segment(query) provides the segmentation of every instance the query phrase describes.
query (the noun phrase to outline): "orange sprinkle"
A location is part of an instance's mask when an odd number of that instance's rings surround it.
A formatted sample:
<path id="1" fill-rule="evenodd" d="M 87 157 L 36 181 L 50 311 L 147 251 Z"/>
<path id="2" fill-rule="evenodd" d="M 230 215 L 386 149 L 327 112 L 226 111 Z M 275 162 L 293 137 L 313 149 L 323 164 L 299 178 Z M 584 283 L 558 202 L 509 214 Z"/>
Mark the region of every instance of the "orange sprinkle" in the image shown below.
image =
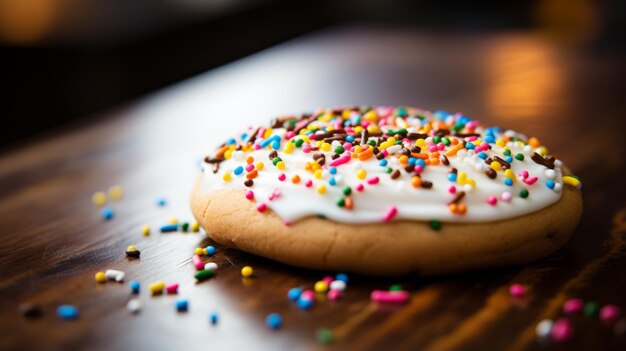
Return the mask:
<path id="1" fill-rule="evenodd" d="M 346 197 L 345 200 L 344 207 L 351 210 L 353 207 L 353 201 L 351 197 Z"/>
<path id="2" fill-rule="evenodd" d="M 458 205 L 458 213 L 461 214 L 465 214 L 467 210 L 467 206 L 463 203 L 462 203 Z"/>
<path id="3" fill-rule="evenodd" d="M 535 137 L 532 137 L 528 140 L 528 144 L 533 147 L 539 147 L 541 144 L 539 140 Z"/>
<path id="4" fill-rule="evenodd" d="M 360 161 L 364 161 L 372 157 L 373 155 L 373 147 L 368 147 L 367 149 L 357 155 Z"/>
<path id="5" fill-rule="evenodd" d="M 216 158 L 223 157 L 224 153 L 229 149 L 229 146 L 223 146 L 220 150 L 219 149 L 215 155 Z"/>
<path id="6" fill-rule="evenodd" d="M 459 142 L 460 141 L 456 138 L 450 138 L 450 141 L 452 145 L 457 145 Z"/>
<path id="7" fill-rule="evenodd" d="M 415 175 L 412 179 L 411 183 L 413 187 L 417 188 L 421 187 L 421 178 L 416 176 Z"/>
<path id="8" fill-rule="evenodd" d="M 409 164 L 408 163 L 408 156 L 404 155 L 403 155 L 398 158 L 400 164 L 405 165 Z"/>
<path id="9" fill-rule="evenodd" d="M 464 146 L 462 143 L 458 143 L 458 144 L 449 149 L 446 153 L 447 158 L 448 157 L 454 156 L 458 153 L 457 152 L 461 150 Z"/>
<path id="10" fill-rule="evenodd" d="M 424 153 L 412 153 L 411 156 L 420 159 L 427 159 L 429 158 L 428 154 Z"/>
<path id="11" fill-rule="evenodd" d="M 301 180 L 299 176 L 298 175 L 294 175 L 292 178 L 292 182 L 295 184 L 298 184 L 300 181 Z"/>
<path id="12" fill-rule="evenodd" d="M 258 173 L 259 172 L 255 169 L 253 169 L 253 170 L 247 173 L 246 176 L 247 179 L 253 179 L 257 177 Z"/>
<path id="13" fill-rule="evenodd" d="M 430 165 L 439 165 L 440 163 L 440 159 L 438 158 L 430 158 L 429 161 L 430 161 Z"/>
<path id="14" fill-rule="evenodd" d="M 254 162 L 254 158 L 252 156 L 248 156 L 246 160 L 247 163 L 250 164 Z"/>
<path id="15" fill-rule="evenodd" d="M 458 212 L 458 208 L 457 204 L 453 203 L 449 204 L 448 206 L 451 213 L 456 213 Z"/>

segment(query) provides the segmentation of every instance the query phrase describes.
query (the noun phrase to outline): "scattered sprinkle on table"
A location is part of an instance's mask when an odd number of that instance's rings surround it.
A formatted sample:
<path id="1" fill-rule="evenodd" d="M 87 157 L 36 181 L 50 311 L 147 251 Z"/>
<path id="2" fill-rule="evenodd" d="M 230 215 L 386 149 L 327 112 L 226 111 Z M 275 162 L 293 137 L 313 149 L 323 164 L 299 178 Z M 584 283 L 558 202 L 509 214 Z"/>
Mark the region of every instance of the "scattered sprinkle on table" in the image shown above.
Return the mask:
<path id="1" fill-rule="evenodd" d="M 331 330 L 326 328 L 319 328 L 316 332 L 316 338 L 319 343 L 324 344 L 331 344 L 334 340 L 334 336 Z"/>
<path id="2" fill-rule="evenodd" d="M 241 273 L 242 277 L 246 278 L 251 277 L 252 277 L 254 273 L 253 268 L 249 266 L 246 266 L 242 268 Z"/>
<path id="3" fill-rule="evenodd" d="M 179 312 L 184 312 L 188 310 L 189 303 L 187 299 L 178 299 L 176 302 L 176 310 Z"/>
<path id="4" fill-rule="evenodd" d="M 162 293 L 165 286 L 165 283 L 161 281 L 157 282 L 156 282 L 149 285 L 149 289 L 152 295 L 157 295 Z"/>
<path id="5" fill-rule="evenodd" d="M 103 206 L 107 201 L 107 197 L 105 193 L 100 191 L 98 191 L 92 195 L 92 203 L 97 206 Z"/>
<path id="6" fill-rule="evenodd" d="M 166 199 L 161 197 L 162 198 L 157 198 L 156 202 L 157 206 L 162 207 L 166 206 L 167 205 L 167 201 Z"/>
<path id="7" fill-rule="evenodd" d="M 214 276 L 214 271 L 203 269 L 201 270 L 196 272 L 194 276 L 196 280 L 200 281 L 205 280 Z"/>
<path id="8" fill-rule="evenodd" d="M 123 189 L 122 187 L 118 185 L 113 185 L 115 186 L 110 187 L 108 191 L 109 196 L 112 200 L 116 201 L 120 200 L 123 196 Z"/>
<path id="9" fill-rule="evenodd" d="M 78 308 L 72 305 L 60 305 L 57 309 L 57 314 L 59 318 L 66 320 L 72 320 L 78 318 L 79 314 Z"/>
<path id="10" fill-rule="evenodd" d="M 216 325 L 217 324 L 219 320 L 219 316 L 218 316 L 217 312 L 214 311 L 209 314 L 209 320 L 212 325 Z"/>
<path id="11" fill-rule="evenodd" d="M 134 280 L 129 283 L 131 290 L 131 291 L 133 294 L 137 294 L 140 292 L 140 288 L 141 284 L 138 281 Z"/>
<path id="12" fill-rule="evenodd" d="M 95 281 L 100 284 L 105 283 L 107 278 L 105 272 L 100 271 L 95 274 Z"/>
<path id="13" fill-rule="evenodd" d="M 509 293 L 512 297 L 519 298 L 525 297 L 527 292 L 525 287 L 523 285 L 519 284 L 512 284 L 509 288 Z"/>
<path id="14" fill-rule="evenodd" d="M 145 236 L 149 236 L 150 234 L 150 226 L 148 225 L 142 225 L 141 230 L 143 235 Z"/>
<path id="15" fill-rule="evenodd" d="M 139 299 L 134 298 L 134 299 L 129 300 L 127 304 L 127 308 L 131 313 L 135 314 L 139 313 L 141 308 L 141 304 Z"/>
<path id="16" fill-rule="evenodd" d="M 137 248 L 133 245 L 129 245 L 125 253 L 127 257 L 135 258 L 139 258 L 140 256 L 140 251 L 136 249 Z"/>
<path id="17" fill-rule="evenodd" d="M 279 313 L 272 313 L 266 316 L 266 325 L 271 329 L 275 330 L 280 328 L 282 324 L 282 319 Z"/>
<path id="18" fill-rule="evenodd" d="M 103 207 L 101 211 L 101 215 L 103 219 L 108 220 L 112 219 L 114 216 L 114 212 L 112 208 L 108 207 Z"/>
<path id="19" fill-rule="evenodd" d="M 164 233 L 167 232 L 174 232 L 178 230 L 178 225 L 176 224 L 167 224 L 160 227 L 160 231 Z"/>
<path id="20" fill-rule="evenodd" d="M 213 271 L 213 272 L 217 271 L 218 267 L 218 265 L 214 262 L 209 262 L 205 264 L 204 269 L 209 271 Z"/>

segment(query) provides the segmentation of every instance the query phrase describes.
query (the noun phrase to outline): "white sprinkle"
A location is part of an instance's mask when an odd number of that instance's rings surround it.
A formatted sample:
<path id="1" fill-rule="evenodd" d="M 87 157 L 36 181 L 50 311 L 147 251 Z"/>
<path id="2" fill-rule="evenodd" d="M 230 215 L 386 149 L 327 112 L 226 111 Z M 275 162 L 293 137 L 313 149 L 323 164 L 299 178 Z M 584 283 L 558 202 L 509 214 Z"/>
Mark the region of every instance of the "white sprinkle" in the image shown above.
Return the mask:
<path id="1" fill-rule="evenodd" d="M 541 338 L 545 338 L 549 336 L 551 333 L 554 323 L 552 320 L 548 319 L 544 319 L 538 323 L 535 329 L 537 337 Z"/>
<path id="2" fill-rule="evenodd" d="M 465 184 L 463 187 L 465 192 L 467 193 L 471 193 L 473 190 L 473 189 L 472 185 L 468 184 Z"/>
<path id="3" fill-rule="evenodd" d="M 555 179 L 556 175 L 556 172 L 554 170 L 550 169 L 546 169 L 545 172 L 545 176 L 549 179 Z"/>
<path id="4" fill-rule="evenodd" d="M 117 270 L 110 269 L 105 271 L 105 277 L 106 275 L 107 279 L 114 280 L 118 282 L 122 282 L 123 281 L 125 277 L 125 273 L 121 271 Z"/>
<path id="5" fill-rule="evenodd" d="M 330 290 L 338 290 L 342 291 L 346 289 L 347 284 L 344 281 L 340 280 L 334 280 L 336 281 L 332 281 L 330 285 Z"/>
<path id="6" fill-rule="evenodd" d="M 216 271 L 218 267 L 218 265 L 214 262 L 209 262 L 205 264 L 205 270 L 214 271 Z"/>
<path id="7" fill-rule="evenodd" d="M 130 312 L 135 314 L 139 312 L 141 308 L 141 304 L 139 300 L 140 299 L 130 299 L 127 304 L 127 308 Z"/>
<path id="8" fill-rule="evenodd" d="M 386 149 L 389 154 L 392 155 L 398 152 L 402 149 L 402 146 L 400 145 L 392 145 Z"/>
<path id="9" fill-rule="evenodd" d="M 553 190 L 558 193 L 560 193 L 562 190 L 562 184 L 560 183 L 555 183 L 554 188 Z"/>

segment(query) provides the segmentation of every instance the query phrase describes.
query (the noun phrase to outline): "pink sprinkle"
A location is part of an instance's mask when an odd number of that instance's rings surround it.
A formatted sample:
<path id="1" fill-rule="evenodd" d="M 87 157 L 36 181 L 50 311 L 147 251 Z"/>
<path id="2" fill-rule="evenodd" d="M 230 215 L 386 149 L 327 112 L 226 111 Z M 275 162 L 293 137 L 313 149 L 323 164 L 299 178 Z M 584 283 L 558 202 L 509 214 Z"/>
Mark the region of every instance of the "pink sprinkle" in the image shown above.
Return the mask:
<path id="1" fill-rule="evenodd" d="M 246 171 L 249 172 L 253 170 L 254 169 L 254 165 L 252 164 L 247 164 L 245 167 Z"/>
<path id="2" fill-rule="evenodd" d="M 383 154 L 386 158 L 389 154 L 389 153 L 386 149 L 382 151 Z"/>
<path id="3" fill-rule="evenodd" d="M 452 185 L 448 188 L 448 192 L 452 194 L 455 194 L 457 189 L 456 188 L 454 185 Z"/>
<path id="4" fill-rule="evenodd" d="M 310 188 L 313 184 L 312 180 L 307 180 L 305 184 L 305 186 Z"/>
<path id="5" fill-rule="evenodd" d="M 288 140 L 289 140 L 295 136 L 296 136 L 296 133 L 292 131 L 291 131 L 287 133 L 285 137 L 287 141 Z"/>
<path id="6" fill-rule="evenodd" d="M 584 301 L 582 299 L 574 298 L 575 299 L 570 299 L 564 302 L 563 307 L 562 306 L 564 314 L 569 314 L 580 313 L 583 309 L 584 305 Z"/>
<path id="7" fill-rule="evenodd" d="M 351 156 L 349 155 L 344 155 L 332 161 L 330 164 L 331 167 L 335 167 L 349 162 L 351 158 Z"/>
<path id="8" fill-rule="evenodd" d="M 432 145 L 428 147 L 429 152 L 433 153 L 438 151 L 437 147 L 436 145 Z"/>
<path id="9" fill-rule="evenodd" d="M 466 139 L 471 142 L 472 142 L 476 140 L 477 140 L 478 137 L 476 136 L 471 136 Z"/>
<path id="10" fill-rule="evenodd" d="M 478 153 L 482 151 L 483 151 L 483 150 L 482 146 L 478 145 L 479 146 L 475 146 L 474 149 L 475 152 Z"/>
<path id="11" fill-rule="evenodd" d="M 245 194 L 245 196 L 248 200 L 252 200 L 254 199 L 254 195 L 253 191 L 247 191 Z"/>
<path id="12" fill-rule="evenodd" d="M 523 285 L 519 284 L 512 284 L 509 289 L 509 291 L 510 295 L 517 298 L 521 298 L 525 296 L 526 296 L 526 289 Z"/>
<path id="13" fill-rule="evenodd" d="M 494 196 L 489 196 L 487 199 L 487 203 L 493 206 L 495 206 L 497 203 L 497 198 Z"/>
<path id="14" fill-rule="evenodd" d="M 334 301 L 339 299 L 342 297 L 342 293 L 341 290 L 329 290 L 327 294 L 328 299 Z"/>
<path id="15" fill-rule="evenodd" d="M 357 185 L 356 188 L 357 191 L 362 192 L 364 189 L 364 185 L 360 183 L 360 184 Z"/>
<path id="16" fill-rule="evenodd" d="M 420 165 L 416 165 L 414 168 L 414 172 L 418 174 L 421 174 L 422 170 L 423 172 L 423 167 Z"/>
<path id="17" fill-rule="evenodd" d="M 501 196 L 502 201 L 507 202 L 507 203 L 511 201 L 512 197 L 512 194 L 509 192 L 506 191 L 502 193 Z"/>
<path id="18" fill-rule="evenodd" d="M 307 143 L 303 145 L 302 149 L 304 153 L 309 153 L 311 151 L 310 144 Z"/>
<path id="19" fill-rule="evenodd" d="M 313 301 L 315 301 L 315 292 L 312 290 L 306 290 L 302 292 L 300 296 L 301 299 L 305 299 Z"/>
<path id="20" fill-rule="evenodd" d="M 174 283 L 166 285 L 165 289 L 168 295 L 169 294 L 176 294 L 178 289 L 179 285 L 178 283 Z"/>
<path id="21" fill-rule="evenodd" d="M 558 342 L 562 342 L 567 340 L 571 338 L 573 334 L 573 329 L 571 324 L 569 320 L 565 319 L 558 319 L 554 324 L 551 331 L 551 336 L 554 341 Z"/>
<path id="22" fill-rule="evenodd" d="M 440 151 L 444 150 L 445 146 L 446 145 L 441 142 L 437 144 L 437 149 Z"/>
<path id="23" fill-rule="evenodd" d="M 260 144 L 256 143 L 254 145 L 255 150 L 260 150 L 261 148 Z"/>
<path id="24" fill-rule="evenodd" d="M 367 181 L 368 184 L 373 185 L 379 183 L 379 177 L 376 176 L 369 178 Z"/>
<path id="25" fill-rule="evenodd" d="M 257 206 L 257 210 L 260 212 L 264 212 L 267 208 L 267 205 L 264 203 L 262 203 Z"/>
<path id="26" fill-rule="evenodd" d="M 346 142 L 343 144 L 343 148 L 346 150 L 350 150 L 352 148 L 352 144 L 348 142 Z"/>
<path id="27" fill-rule="evenodd" d="M 524 182 L 529 185 L 531 185 L 535 183 L 538 179 L 537 175 L 532 177 L 524 179 Z"/>
<path id="28" fill-rule="evenodd" d="M 412 141 L 410 139 L 406 138 L 402 139 L 402 142 L 405 143 L 409 143 Z"/>
<path id="29" fill-rule="evenodd" d="M 277 198 L 279 198 L 281 195 L 281 193 L 279 189 L 274 189 L 274 190 L 268 197 L 269 200 L 272 201 Z"/>
<path id="30" fill-rule="evenodd" d="M 373 290 L 370 296 L 371 300 L 380 303 L 397 304 L 401 304 L 405 303 L 409 300 L 410 296 L 408 292 L 403 290 L 394 291 L 378 290 Z"/>
<path id="31" fill-rule="evenodd" d="M 619 307 L 615 305 L 610 304 L 602 307 L 600 311 L 600 319 L 605 322 L 612 322 L 616 320 L 619 316 L 621 311 Z"/>
<path id="32" fill-rule="evenodd" d="M 324 282 L 329 285 L 330 285 L 331 282 L 334 281 L 334 278 L 330 276 L 326 276 L 321 280 Z"/>
<path id="33" fill-rule="evenodd" d="M 384 223 L 385 222 L 391 221 L 398 211 L 396 207 L 394 206 L 392 206 L 388 208 L 384 214 L 383 219 Z"/>
<path id="34" fill-rule="evenodd" d="M 280 173 L 282 174 L 279 174 L 278 178 L 280 181 L 284 181 L 286 179 L 286 175 L 284 173 Z"/>
<path id="35" fill-rule="evenodd" d="M 196 254 L 192 256 L 192 262 L 195 268 L 199 271 L 204 269 L 204 264 L 201 259 L 199 255 Z"/>
<path id="36" fill-rule="evenodd" d="M 529 174 L 528 171 L 524 170 L 520 172 L 519 175 L 520 176 L 524 179 L 528 178 Z"/>
<path id="37" fill-rule="evenodd" d="M 475 129 L 478 125 L 478 121 L 470 121 L 472 122 L 467 122 L 465 126 L 465 128 L 470 129 Z"/>
<path id="38" fill-rule="evenodd" d="M 486 142 L 482 142 L 480 145 L 482 150 L 488 150 L 489 146 L 490 145 Z"/>

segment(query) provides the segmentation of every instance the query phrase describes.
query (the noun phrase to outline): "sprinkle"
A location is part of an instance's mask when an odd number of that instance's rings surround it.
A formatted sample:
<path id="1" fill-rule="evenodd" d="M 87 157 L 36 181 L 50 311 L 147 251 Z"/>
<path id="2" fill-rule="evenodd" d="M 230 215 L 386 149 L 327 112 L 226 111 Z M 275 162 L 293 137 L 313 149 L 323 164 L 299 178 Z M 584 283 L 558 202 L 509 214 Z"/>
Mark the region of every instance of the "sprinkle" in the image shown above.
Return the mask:
<path id="1" fill-rule="evenodd" d="M 150 232 L 150 226 L 146 225 L 142 225 L 141 230 L 143 235 L 145 236 L 149 236 Z"/>
<path id="2" fill-rule="evenodd" d="M 141 284 L 137 281 L 134 280 L 130 282 L 129 285 L 133 294 L 137 294 L 140 292 L 140 288 Z"/>
<path id="3" fill-rule="evenodd" d="M 574 314 L 582 312 L 584 304 L 584 300 L 575 298 L 574 299 L 570 299 L 565 301 L 562 308 L 564 313 L 567 314 Z"/>
<path id="4" fill-rule="evenodd" d="M 562 176 L 563 183 L 576 187 L 577 187 L 580 185 L 580 181 L 577 179 L 573 177 L 569 176 L 564 176 L 563 178 Z"/>
<path id="5" fill-rule="evenodd" d="M 409 292 L 402 290 L 396 291 L 374 290 L 370 295 L 370 299 L 375 302 L 379 303 L 388 304 L 403 304 L 407 302 L 410 298 Z"/>
<path id="6" fill-rule="evenodd" d="M 19 305 L 18 309 L 21 315 L 27 318 L 37 318 L 42 316 L 43 315 L 43 311 L 40 305 L 29 303 L 23 303 Z"/>
<path id="7" fill-rule="evenodd" d="M 91 200 L 92 198 L 92 203 L 97 206 L 103 206 L 107 201 L 107 197 L 105 193 L 100 191 L 93 194 Z"/>
<path id="8" fill-rule="evenodd" d="M 486 201 L 489 205 L 494 206 L 496 205 L 498 200 L 497 199 L 495 196 L 489 196 Z"/>
<path id="9" fill-rule="evenodd" d="M 502 193 L 501 196 L 502 201 L 509 203 L 512 199 L 512 194 L 510 192 L 506 191 Z"/>
<path id="10" fill-rule="evenodd" d="M 525 297 L 527 292 L 525 287 L 523 285 L 519 284 L 512 284 L 509 288 L 509 293 L 512 297 L 519 298 Z"/>
<path id="11" fill-rule="evenodd" d="M 95 274 L 95 281 L 100 284 L 105 283 L 106 281 L 106 276 L 104 272 L 100 271 Z"/>
<path id="12" fill-rule="evenodd" d="M 342 280 L 334 280 L 330 283 L 329 288 L 331 290 L 340 290 L 342 291 L 346 289 L 347 285 L 347 283 Z"/>
<path id="13" fill-rule="evenodd" d="M 177 294 L 179 285 L 178 283 L 172 283 L 165 286 L 165 290 L 167 294 Z"/>
<path id="14" fill-rule="evenodd" d="M 233 172 L 236 175 L 241 175 L 243 172 L 244 171 L 244 167 L 243 166 L 239 166 L 235 168 Z"/>
<path id="15" fill-rule="evenodd" d="M 246 199 L 250 200 L 254 200 L 254 192 L 252 191 L 247 191 L 245 194 Z"/>
<path id="16" fill-rule="evenodd" d="M 359 184 L 356 186 L 356 190 L 360 192 L 362 192 L 364 190 L 364 186 L 363 184 Z"/>
<path id="17" fill-rule="evenodd" d="M 281 327 L 282 323 L 282 319 L 279 313 L 272 313 L 266 316 L 266 325 L 271 329 L 275 330 Z"/>
<path id="18" fill-rule="evenodd" d="M 383 216 L 383 221 L 386 222 L 390 221 L 394 218 L 398 211 L 396 207 L 394 206 L 390 206 L 385 212 Z"/>
<path id="19" fill-rule="evenodd" d="M 60 319 L 68 320 L 72 320 L 78 318 L 79 316 L 78 308 L 76 306 L 70 305 L 60 305 L 57 309 L 57 314 Z"/>
<path id="20" fill-rule="evenodd" d="M 241 271 L 241 273 L 242 277 L 247 278 L 252 277 L 254 273 L 253 268 L 249 266 L 244 266 Z"/>
<path id="21" fill-rule="evenodd" d="M 136 314 L 140 312 L 141 308 L 141 303 L 139 299 L 138 299 L 135 298 L 128 301 L 127 306 L 128 311 L 132 313 L 132 314 Z"/>
<path id="22" fill-rule="evenodd" d="M 520 190 L 520 194 L 519 192 L 520 197 L 525 198 L 526 198 L 530 195 L 529 194 L 528 190 L 524 189 Z"/>
<path id="23" fill-rule="evenodd" d="M 321 184 L 323 185 L 318 186 L 317 188 L 317 192 L 320 194 L 324 194 L 326 193 L 326 189 L 325 185 Z"/>
<path id="24" fill-rule="evenodd" d="M 520 153 L 518 153 L 515 155 L 515 159 L 520 160 L 518 161 L 523 161 L 524 159 L 524 155 Z"/>
<path id="25" fill-rule="evenodd" d="M 538 177 L 534 176 L 533 177 L 529 177 L 525 179 L 524 178 L 524 183 L 528 184 L 526 185 L 531 185 L 535 183 L 538 179 Z"/>
<path id="26" fill-rule="evenodd" d="M 156 202 L 158 207 L 163 207 L 167 205 L 167 200 L 164 198 L 157 198 Z"/>
<path id="27" fill-rule="evenodd" d="M 136 249 L 136 247 L 131 245 L 127 248 L 126 253 L 125 251 L 127 257 L 135 258 L 139 258 L 140 256 L 140 251 Z"/>
<path id="28" fill-rule="evenodd" d="M 550 319 L 544 319 L 538 323 L 535 329 L 535 332 L 538 338 L 543 339 L 544 339 L 551 335 L 552 330 L 554 323 L 554 321 Z"/>
<path id="29" fill-rule="evenodd" d="M 329 284 L 323 281 L 319 281 L 315 283 L 314 287 L 314 291 L 317 293 L 326 293 L 329 289 Z"/>
<path id="30" fill-rule="evenodd" d="M 568 319 L 563 318 L 558 320 L 553 324 L 551 332 L 551 337 L 553 341 L 559 342 L 563 342 L 568 340 L 572 337 L 573 333 L 573 329 L 571 324 Z"/>
<path id="31" fill-rule="evenodd" d="M 367 174 L 365 170 L 363 169 L 359 169 L 361 170 L 358 170 L 356 174 L 357 178 L 362 180 L 366 178 Z"/>
<path id="32" fill-rule="evenodd" d="M 347 274 L 343 273 L 337 273 L 335 276 L 335 280 L 340 280 L 345 282 L 346 283 L 350 282 L 349 281 L 349 278 Z"/>
<path id="33" fill-rule="evenodd" d="M 164 288 L 165 288 L 165 284 L 166 283 L 158 281 L 160 282 L 156 282 L 149 285 L 149 291 L 150 291 L 152 295 L 157 295 L 162 293 Z"/>
<path id="34" fill-rule="evenodd" d="M 349 155 L 344 155 L 332 161 L 329 165 L 329 166 L 334 167 L 347 163 L 351 160 L 351 156 Z"/>
<path id="35" fill-rule="evenodd" d="M 105 220 L 109 220 L 113 218 L 114 214 L 113 210 L 109 207 L 103 207 L 101 211 L 101 215 Z"/>
<path id="36" fill-rule="evenodd" d="M 186 299 L 178 299 L 176 302 L 176 310 L 179 312 L 185 312 L 188 310 L 189 304 L 188 300 Z"/>
<path id="37" fill-rule="evenodd" d="M 105 271 L 105 275 L 107 279 L 112 280 L 116 280 L 114 281 L 122 283 L 125 277 L 125 273 L 123 271 L 111 269 L 109 269 Z"/>
<path id="38" fill-rule="evenodd" d="M 436 220 L 431 220 L 429 224 L 432 229 L 436 231 L 438 231 L 440 230 L 442 225 L 440 221 Z"/>
<path id="39" fill-rule="evenodd" d="M 176 224 L 168 224 L 160 227 L 160 231 L 163 232 L 174 232 L 178 230 L 178 225 Z"/>
<path id="40" fill-rule="evenodd" d="M 326 345 L 331 344 L 334 340 L 334 336 L 331 330 L 325 328 L 321 328 L 316 331 L 316 338 L 319 343 Z"/>
<path id="41" fill-rule="evenodd" d="M 297 300 L 296 304 L 298 308 L 305 310 L 307 310 L 313 307 L 314 301 L 313 299 L 303 298 L 302 296 Z"/>
<path id="42" fill-rule="evenodd" d="M 192 257 L 192 263 L 198 272 L 199 271 L 204 269 L 204 264 L 201 258 L 198 254 L 194 254 Z"/>
<path id="43" fill-rule="evenodd" d="M 373 177 L 372 177 L 368 179 L 367 178 L 367 183 L 371 185 L 378 184 L 379 182 L 379 177 L 375 176 Z"/>
<path id="44" fill-rule="evenodd" d="M 301 295 L 302 293 L 302 289 L 300 288 L 292 288 L 288 291 L 287 295 L 288 299 L 292 301 L 297 301 Z"/>
<path id="45" fill-rule="evenodd" d="M 194 274 L 194 278 L 199 281 L 202 281 L 214 276 L 215 272 L 210 270 L 203 269 L 203 270 L 198 271 Z"/>
<path id="46" fill-rule="evenodd" d="M 206 270 L 213 271 L 213 272 L 217 271 L 218 267 L 217 263 L 213 262 L 209 262 L 205 264 L 204 269 Z"/>
<path id="47" fill-rule="evenodd" d="M 594 301 L 590 301 L 586 303 L 584 307 L 584 314 L 587 316 L 593 317 L 597 316 L 599 312 L 599 308 L 598 304 Z"/>
<path id="48" fill-rule="evenodd" d="M 291 183 L 297 184 L 299 183 L 301 179 L 300 178 L 298 175 L 294 175 L 291 180 L 293 182 Z"/>
<path id="49" fill-rule="evenodd" d="M 619 307 L 615 305 L 609 304 L 610 305 L 606 305 L 601 308 L 599 313 L 600 319 L 604 322 L 612 322 L 618 319 L 620 315 L 621 311 Z"/>
<path id="50" fill-rule="evenodd" d="M 264 203 L 260 203 L 256 208 L 258 212 L 263 212 L 267 209 L 267 205 Z"/>

